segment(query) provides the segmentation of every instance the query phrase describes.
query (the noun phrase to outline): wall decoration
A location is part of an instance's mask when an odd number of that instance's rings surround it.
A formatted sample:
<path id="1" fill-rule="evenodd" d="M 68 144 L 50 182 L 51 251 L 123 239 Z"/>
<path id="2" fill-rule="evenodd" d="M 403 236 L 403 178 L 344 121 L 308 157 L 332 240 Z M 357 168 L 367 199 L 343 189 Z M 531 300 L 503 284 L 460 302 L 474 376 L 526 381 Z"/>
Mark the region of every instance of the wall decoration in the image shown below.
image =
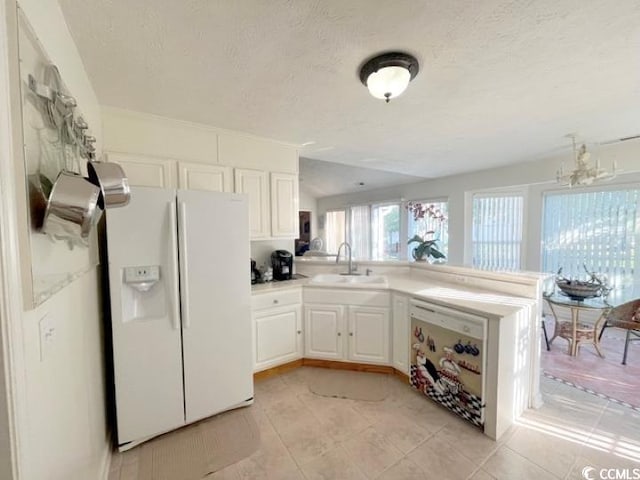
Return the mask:
<path id="1" fill-rule="evenodd" d="M 93 225 L 98 219 L 101 212 L 97 205 L 101 191 L 86 178 L 86 160 L 95 158 L 94 138 L 89 134 L 89 126 L 82 117 L 80 108 L 67 90 L 57 69 L 51 62 L 23 14 L 19 9 L 18 41 L 20 64 L 20 86 L 22 109 L 25 184 L 28 198 L 29 232 L 30 272 L 22 272 L 27 277 L 31 277 L 33 306 L 39 305 L 56 292 L 95 266 L 98 260 L 95 228 L 79 229 L 87 235 L 69 231 L 69 227 L 85 220 Z M 77 208 L 59 208 L 67 204 L 69 194 L 74 194 Z M 55 196 L 57 202 L 48 201 Z"/>

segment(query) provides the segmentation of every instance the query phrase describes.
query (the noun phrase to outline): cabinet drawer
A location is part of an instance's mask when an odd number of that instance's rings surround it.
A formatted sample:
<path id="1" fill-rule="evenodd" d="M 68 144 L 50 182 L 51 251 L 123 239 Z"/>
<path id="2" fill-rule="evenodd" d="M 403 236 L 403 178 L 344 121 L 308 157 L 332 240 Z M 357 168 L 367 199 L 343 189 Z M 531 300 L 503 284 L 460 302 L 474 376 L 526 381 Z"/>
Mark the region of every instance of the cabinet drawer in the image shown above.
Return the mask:
<path id="1" fill-rule="evenodd" d="M 304 290 L 304 303 L 328 304 L 357 305 L 370 306 L 389 307 L 390 303 L 390 295 L 388 291 L 364 290 L 348 289 L 333 289 L 306 287 Z"/>
<path id="2" fill-rule="evenodd" d="M 252 310 L 256 310 L 273 307 L 277 307 L 287 305 L 298 304 L 302 302 L 301 288 L 296 289 L 265 293 L 253 293 L 251 302 Z"/>

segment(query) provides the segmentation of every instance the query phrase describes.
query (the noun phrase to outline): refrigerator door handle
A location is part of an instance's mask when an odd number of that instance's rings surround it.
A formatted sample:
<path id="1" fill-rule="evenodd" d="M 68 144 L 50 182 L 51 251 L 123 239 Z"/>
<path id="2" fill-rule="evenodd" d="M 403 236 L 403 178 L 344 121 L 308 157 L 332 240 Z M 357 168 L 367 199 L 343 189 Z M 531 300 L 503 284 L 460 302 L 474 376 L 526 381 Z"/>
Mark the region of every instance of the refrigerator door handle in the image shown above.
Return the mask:
<path id="1" fill-rule="evenodd" d="M 171 270 L 173 281 L 172 289 L 173 317 L 172 321 L 173 327 L 176 330 L 180 329 L 180 315 L 178 277 L 178 259 L 176 258 L 177 246 L 177 232 L 176 209 L 175 201 L 168 202 L 170 229 L 170 252 Z"/>
<path id="2" fill-rule="evenodd" d="M 184 202 L 179 202 L 179 218 L 178 216 L 180 239 L 179 237 L 180 277 L 181 300 L 182 308 L 182 325 L 184 329 L 189 328 L 190 324 L 188 298 L 189 300 L 188 283 L 188 262 L 187 258 L 188 254 L 186 228 L 186 206 Z"/>

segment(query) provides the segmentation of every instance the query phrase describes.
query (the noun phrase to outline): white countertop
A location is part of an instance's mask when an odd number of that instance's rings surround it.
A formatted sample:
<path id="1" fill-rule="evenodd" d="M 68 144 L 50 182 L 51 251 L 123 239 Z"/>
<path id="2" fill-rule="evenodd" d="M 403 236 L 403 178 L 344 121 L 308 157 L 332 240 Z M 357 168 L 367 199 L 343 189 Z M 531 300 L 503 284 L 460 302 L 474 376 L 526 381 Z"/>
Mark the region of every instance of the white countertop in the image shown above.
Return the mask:
<path id="1" fill-rule="evenodd" d="M 465 310 L 471 313 L 496 317 L 505 317 L 516 313 L 525 307 L 530 308 L 534 306 L 536 301 L 532 299 L 468 287 L 458 284 L 441 282 L 411 274 L 404 275 L 385 275 L 388 279 L 389 287 L 384 289 L 404 294 L 443 305 Z M 252 293 L 256 294 L 301 287 L 305 285 L 309 288 L 321 288 L 342 289 L 336 285 L 308 285 L 310 278 L 275 282 L 252 285 Z M 375 290 L 381 290 L 374 287 L 366 289 Z"/>
<path id="2" fill-rule="evenodd" d="M 273 281 L 264 283 L 260 283 L 252 285 L 251 288 L 252 294 L 271 292 L 279 290 L 294 288 L 298 288 L 308 283 L 311 278 L 304 278 L 300 279 L 281 281 Z"/>

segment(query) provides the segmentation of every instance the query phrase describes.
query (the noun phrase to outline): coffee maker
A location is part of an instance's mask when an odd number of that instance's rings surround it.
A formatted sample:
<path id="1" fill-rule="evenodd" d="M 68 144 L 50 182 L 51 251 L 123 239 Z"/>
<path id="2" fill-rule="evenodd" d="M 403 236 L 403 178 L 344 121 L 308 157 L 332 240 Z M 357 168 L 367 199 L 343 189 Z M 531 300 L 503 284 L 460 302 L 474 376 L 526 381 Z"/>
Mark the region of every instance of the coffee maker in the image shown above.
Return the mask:
<path id="1" fill-rule="evenodd" d="M 293 261 L 293 255 L 291 252 L 284 250 L 277 250 L 271 253 L 271 260 L 273 271 L 273 276 L 274 280 L 287 280 L 292 279 Z"/>

